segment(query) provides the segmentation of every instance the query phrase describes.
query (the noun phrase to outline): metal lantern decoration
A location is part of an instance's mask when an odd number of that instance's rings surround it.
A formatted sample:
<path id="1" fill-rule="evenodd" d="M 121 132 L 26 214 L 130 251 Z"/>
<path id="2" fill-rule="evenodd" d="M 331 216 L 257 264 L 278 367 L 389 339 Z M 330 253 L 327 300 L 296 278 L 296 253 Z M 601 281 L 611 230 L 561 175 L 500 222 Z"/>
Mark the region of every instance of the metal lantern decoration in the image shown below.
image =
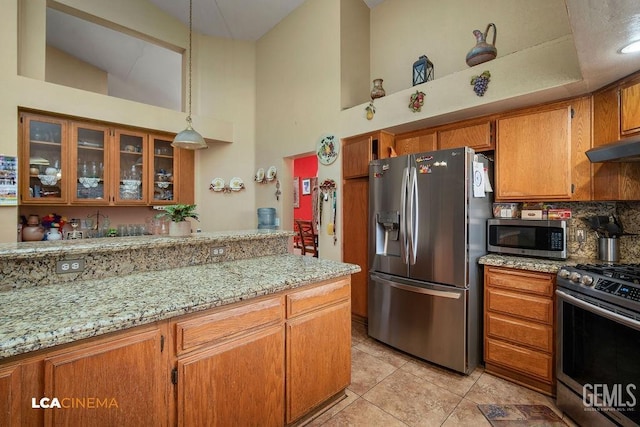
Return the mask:
<path id="1" fill-rule="evenodd" d="M 432 62 L 428 59 L 426 55 L 421 55 L 417 61 L 413 65 L 413 86 L 429 81 L 434 79 L 434 66 Z"/>

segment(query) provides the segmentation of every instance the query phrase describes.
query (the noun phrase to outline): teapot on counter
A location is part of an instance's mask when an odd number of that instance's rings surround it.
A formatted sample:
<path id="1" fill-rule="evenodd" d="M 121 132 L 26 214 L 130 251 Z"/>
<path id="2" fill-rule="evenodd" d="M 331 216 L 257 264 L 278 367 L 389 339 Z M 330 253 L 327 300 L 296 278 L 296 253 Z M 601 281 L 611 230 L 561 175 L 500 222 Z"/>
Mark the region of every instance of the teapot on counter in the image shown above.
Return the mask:
<path id="1" fill-rule="evenodd" d="M 473 66 L 495 59 L 497 55 L 497 50 L 495 46 L 497 32 L 495 24 L 489 23 L 484 34 L 478 30 L 474 30 L 473 33 L 476 38 L 477 43 L 468 53 L 466 57 L 466 62 L 469 66 Z M 493 26 L 493 40 L 491 44 L 486 41 L 489 30 Z"/>
<path id="2" fill-rule="evenodd" d="M 23 225 L 22 230 L 22 241 L 39 241 L 43 240 L 45 232 L 44 226 L 40 225 L 40 220 L 38 216 L 39 215 L 29 215 L 29 217 L 26 224 Z"/>

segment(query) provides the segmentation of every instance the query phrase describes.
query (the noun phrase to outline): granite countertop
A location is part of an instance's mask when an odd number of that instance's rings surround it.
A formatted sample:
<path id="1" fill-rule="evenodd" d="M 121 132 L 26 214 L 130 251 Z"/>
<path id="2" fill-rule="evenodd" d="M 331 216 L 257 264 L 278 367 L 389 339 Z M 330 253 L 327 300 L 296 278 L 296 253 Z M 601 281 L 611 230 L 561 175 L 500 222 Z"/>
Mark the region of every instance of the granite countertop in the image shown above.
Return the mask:
<path id="1" fill-rule="evenodd" d="M 360 268 L 356 265 L 290 254 L 282 254 L 158 271 L 150 271 L 123 276 L 19 289 L 9 292 L 0 292 L 0 305 L 2 309 L 2 320 L 0 324 L 0 359 L 157 321 L 232 303 L 358 272 Z"/>
<path id="2" fill-rule="evenodd" d="M 595 263 L 599 263 L 599 261 L 589 258 L 575 258 L 571 257 L 565 260 L 557 260 L 538 258 L 518 256 L 495 254 L 488 254 L 479 258 L 478 262 L 485 265 L 511 268 L 555 274 L 562 266 L 571 265 Z"/>
<path id="3" fill-rule="evenodd" d="M 180 246 L 192 246 L 196 244 L 217 243 L 226 243 L 238 241 L 252 241 L 270 239 L 280 236 L 286 237 L 295 235 L 294 231 L 287 231 L 264 229 L 256 229 L 254 230 L 226 231 L 220 232 L 194 233 L 186 237 L 172 237 L 161 235 L 86 239 L 31 242 L 0 243 L 0 261 L 7 259 L 13 260 L 20 259 L 31 259 L 41 257 L 49 257 L 59 255 L 82 255 L 96 251 L 105 252 L 128 251 L 142 247 L 146 249 L 173 247 Z"/>

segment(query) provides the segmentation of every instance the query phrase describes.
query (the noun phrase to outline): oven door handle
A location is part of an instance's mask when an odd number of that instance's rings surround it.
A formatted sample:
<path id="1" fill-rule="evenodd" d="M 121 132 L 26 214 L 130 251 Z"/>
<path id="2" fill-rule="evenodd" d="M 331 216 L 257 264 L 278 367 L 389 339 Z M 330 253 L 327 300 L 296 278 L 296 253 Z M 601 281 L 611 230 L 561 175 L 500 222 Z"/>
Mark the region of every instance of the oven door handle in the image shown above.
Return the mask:
<path id="1" fill-rule="evenodd" d="M 601 308 L 577 298 L 574 297 L 560 290 L 556 290 L 557 296 L 575 305 L 576 306 L 591 312 L 602 316 L 611 320 L 640 331 L 640 322 L 626 317 Z"/>

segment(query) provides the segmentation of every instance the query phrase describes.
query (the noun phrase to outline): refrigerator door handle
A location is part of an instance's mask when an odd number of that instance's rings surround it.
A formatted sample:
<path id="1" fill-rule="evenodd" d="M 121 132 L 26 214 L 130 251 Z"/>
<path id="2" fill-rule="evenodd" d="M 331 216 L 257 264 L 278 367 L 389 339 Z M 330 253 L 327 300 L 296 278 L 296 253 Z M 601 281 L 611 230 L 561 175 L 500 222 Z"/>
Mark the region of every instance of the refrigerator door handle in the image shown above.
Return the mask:
<path id="1" fill-rule="evenodd" d="M 401 257 L 404 263 L 408 265 L 409 258 L 407 238 L 407 201 L 408 179 L 409 177 L 408 168 L 404 168 L 402 181 L 401 188 L 401 203 L 400 226 L 401 253 Z"/>
<path id="2" fill-rule="evenodd" d="M 410 218 L 410 224 L 408 232 L 411 246 L 410 257 L 410 264 L 415 265 L 417 257 L 418 230 L 419 224 L 419 208 L 418 199 L 417 176 L 417 171 L 415 166 L 411 168 L 410 177 L 410 200 L 409 204 Z"/>
<path id="3" fill-rule="evenodd" d="M 433 296 L 446 298 L 453 299 L 460 299 L 462 294 L 459 292 L 451 292 L 429 289 L 407 285 L 395 282 L 390 281 L 382 278 L 378 276 L 374 276 L 372 279 L 378 282 L 395 288 L 419 294 L 429 295 Z"/>

